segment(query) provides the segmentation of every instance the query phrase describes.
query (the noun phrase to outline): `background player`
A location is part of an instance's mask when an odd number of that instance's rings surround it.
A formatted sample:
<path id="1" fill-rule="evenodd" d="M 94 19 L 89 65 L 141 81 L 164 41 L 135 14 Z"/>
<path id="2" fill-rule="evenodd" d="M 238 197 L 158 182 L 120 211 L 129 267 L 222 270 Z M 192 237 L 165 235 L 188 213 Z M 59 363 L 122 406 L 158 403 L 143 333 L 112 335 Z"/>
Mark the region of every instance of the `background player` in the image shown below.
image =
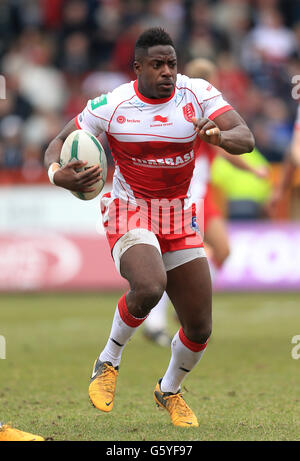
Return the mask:
<path id="1" fill-rule="evenodd" d="M 156 386 L 154 396 L 156 403 L 169 411 L 173 425 L 187 427 L 198 426 L 197 418 L 179 393 L 182 381 L 201 359 L 211 332 L 211 284 L 208 264 L 204 254 L 202 240 L 191 214 L 195 212 L 195 205 L 189 201 L 188 192 L 194 166 L 193 142 L 198 135 L 203 141 L 218 145 L 235 155 L 251 151 L 254 145 L 253 136 L 244 121 L 222 97 L 219 91 L 212 87 L 208 89 L 206 82 L 197 81 L 177 74 L 176 54 L 172 40 L 166 32 L 159 28 L 154 28 L 144 32 L 136 42 L 134 68 L 138 80 L 121 86 L 105 97 L 89 102 L 84 110 L 76 119 L 71 121 L 50 144 L 45 155 L 45 166 L 52 170 L 52 164 L 58 162 L 62 144 L 70 132 L 78 128 L 87 129 L 96 135 L 106 132 L 116 164 L 112 194 L 102 196 L 102 208 L 106 233 L 116 265 L 123 277 L 128 280 L 130 288 L 121 298 L 116 309 L 110 335 L 105 347 L 95 362 L 88 394 L 95 407 L 106 412 L 112 411 L 117 375 L 124 347 L 166 290 L 176 310 L 181 326 L 173 339 L 171 359 L 167 370 Z M 179 215 L 189 216 L 177 234 L 177 213 L 172 214 L 173 232 L 164 233 L 161 229 L 164 220 L 155 221 L 157 231 L 148 230 L 149 214 L 137 206 L 142 200 L 152 207 L 154 198 L 181 203 Z M 55 170 L 54 183 L 59 186 L 78 191 L 89 190 L 98 179 L 100 174 L 99 169 L 87 170 L 84 174 L 76 172 L 78 164 Z M 122 224 L 129 218 L 138 216 L 139 221 L 126 232 L 113 228 L 116 209 Z M 127 214 L 130 204 L 131 216 Z"/>

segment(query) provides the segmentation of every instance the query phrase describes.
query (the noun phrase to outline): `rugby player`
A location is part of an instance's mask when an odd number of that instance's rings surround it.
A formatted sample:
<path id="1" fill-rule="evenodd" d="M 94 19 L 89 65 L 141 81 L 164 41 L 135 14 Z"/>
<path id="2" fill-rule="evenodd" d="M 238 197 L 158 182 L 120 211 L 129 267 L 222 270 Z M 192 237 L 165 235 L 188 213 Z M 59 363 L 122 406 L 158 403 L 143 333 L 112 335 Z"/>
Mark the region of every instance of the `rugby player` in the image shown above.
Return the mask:
<path id="1" fill-rule="evenodd" d="M 137 79 L 87 103 L 85 109 L 63 129 L 47 148 L 45 155 L 45 165 L 54 184 L 67 189 L 88 192 L 102 173 L 98 166 L 80 173 L 75 170 L 83 164 L 78 162 L 59 169 L 59 155 L 64 140 L 74 129 L 84 129 L 96 135 L 106 132 L 115 164 L 112 193 L 102 195 L 101 206 L 106 234 L 117 269 L 129 284 L 129 290 L 121 297 L 116 308 L 108 341 L 94 364 L 89 389 L 89 396 L 96 409 L 108 412 L 113 408 L 116 383 L 123 349 L 166 290 L 182 325 L 173 338 L 171 358 L 168 368 L 156 385 L 154 392 L 154 402 L 168 411 L 173 425 L 187 428 L 198 426 L 197 417 L 184 400 L 180 391 L 183 379 L 198 363 L 206 348 L 211 332 L 211 284 L 210 273 L 189 190 L 195 162 L 193 143 L 197 136 L 204 141 L 221 147 L 232 154 L 251 152 L 254 146 L 253 135 L 241 117 L 223 98 L 219 91 L 206 81 L 188 78 L 177 73 L 176 51 L 169 35 L 162 28 L 153 28 L 145 31 L 136 41 L 134 68 Z"/>

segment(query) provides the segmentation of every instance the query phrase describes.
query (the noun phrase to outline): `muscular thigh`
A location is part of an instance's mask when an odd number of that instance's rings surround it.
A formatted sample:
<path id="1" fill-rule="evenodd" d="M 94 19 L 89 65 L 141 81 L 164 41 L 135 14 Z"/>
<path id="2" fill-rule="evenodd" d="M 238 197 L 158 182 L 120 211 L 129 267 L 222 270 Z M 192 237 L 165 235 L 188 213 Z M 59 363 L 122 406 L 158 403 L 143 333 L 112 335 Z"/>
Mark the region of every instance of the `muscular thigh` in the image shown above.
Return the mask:
<path id="1" fill-rule="evenodd" d="M 154 281 L 162 278 L 166 281 L 166 274 L 162 259 L 162 257 L 155 246 L 144 244 L 136 244 L 128 249 L 121 258 L 120 267 L 120 272 L 122 276 L 128 280 L 131 286 L 142 282 L 150 284 Z"/>
<path id="2" fill-rule="evenodd" d="M 129 281 L 130 289 L 126 296 L 127 307 L 130 313 L 136 317 L 145 317 L 158 302 L 165 290 L 167 278 L 161 255 L 155 246 L 144 244 L 136 244 L 129 248 L 122 256 L 120 262 L 120 274 Z"/>
<path id="3" fill-rule="evenodd" d="M 190 340 L 197 342 L 201 342 L 202 337 L 209 336 L 211 328 L 211 319 L 212 297 L 211 281 L 209 267 L 206 258 L 197 258 L 172 270 L 167 272 L 167 292 L 173 304 L 178 316 L 180 322 L 186 334 Z"/>

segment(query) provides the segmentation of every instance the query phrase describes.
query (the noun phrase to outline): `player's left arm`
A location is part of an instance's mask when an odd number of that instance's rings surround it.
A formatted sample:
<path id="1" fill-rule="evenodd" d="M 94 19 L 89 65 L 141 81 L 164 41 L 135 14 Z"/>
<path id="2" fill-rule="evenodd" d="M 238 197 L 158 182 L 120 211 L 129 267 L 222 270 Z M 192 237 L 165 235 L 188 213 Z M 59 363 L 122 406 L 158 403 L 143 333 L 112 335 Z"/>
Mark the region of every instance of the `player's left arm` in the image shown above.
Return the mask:
<path id="1" fill-rule="evenodd" d="M 208 118 L 198 118 L 200 119 L 193 118 L 194 128 L 200 138 L 205 142 L 219 146 L 231 154 L 235 154 L 236 155 L 251 152 L 255 145 L 254 136 L 243 119 L 235 110 L 231 109 L 219 115 L 212 120 Z"/>

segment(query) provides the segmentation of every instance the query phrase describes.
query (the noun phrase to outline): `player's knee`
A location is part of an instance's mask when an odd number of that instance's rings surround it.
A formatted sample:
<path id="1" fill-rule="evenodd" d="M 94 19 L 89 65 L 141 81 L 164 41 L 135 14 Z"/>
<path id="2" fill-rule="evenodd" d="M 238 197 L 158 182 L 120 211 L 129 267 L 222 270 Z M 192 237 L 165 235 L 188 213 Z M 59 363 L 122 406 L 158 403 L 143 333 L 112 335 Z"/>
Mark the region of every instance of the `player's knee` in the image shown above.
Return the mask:
<path id="1" fill-rule="evenodd" d="M 209 338 L 211 335 L 212 331 L 212 327 L 211 322 L 206 322 L 205 324 L 201 323 L 200 325 L 194 324 L 196 325 L 191 325 L 190 327 L 186 328 L 186 335 L 190 341 L 200 344 L 204 344 Z"/>
<path id="2" fill-rule="evenodd" d="M 134 289 L 135 292 L 137 305 L 141 312 L 141 315 L 146 316 L 154 306 L 158 303 L 164 292 L 166 287 L 166 277 L 162 277 L 154 281 L 148 282 L 144 281 L 137 284 Z"/>

